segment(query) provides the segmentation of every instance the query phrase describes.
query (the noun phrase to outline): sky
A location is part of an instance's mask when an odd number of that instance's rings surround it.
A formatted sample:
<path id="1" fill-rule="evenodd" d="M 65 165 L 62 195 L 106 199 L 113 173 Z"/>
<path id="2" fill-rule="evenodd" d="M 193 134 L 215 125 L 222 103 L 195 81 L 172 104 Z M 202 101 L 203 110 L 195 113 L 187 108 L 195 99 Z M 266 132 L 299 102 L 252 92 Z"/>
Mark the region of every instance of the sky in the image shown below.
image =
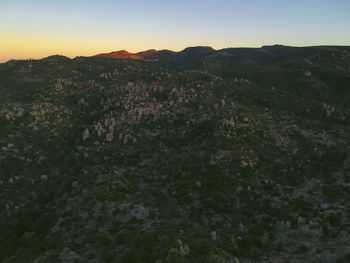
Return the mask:
<path id="1" fill-rule="evenodd" d="M 350 0 L 178 0 L 174 1 L 162 0 L 0 0 L 0 63 L 12 59 L 40 58 L 55 54 L 61 54 L 69 57 L 87 56 L 124 49 L 133 52 L 151 49 L 169 49 L 178 51 L 190 46 L 206 45 L 217 49 L 229 47 L 259 47 L 263 45 L 280 44 L 298 46 L 323 45 L 350 45 Z"/>

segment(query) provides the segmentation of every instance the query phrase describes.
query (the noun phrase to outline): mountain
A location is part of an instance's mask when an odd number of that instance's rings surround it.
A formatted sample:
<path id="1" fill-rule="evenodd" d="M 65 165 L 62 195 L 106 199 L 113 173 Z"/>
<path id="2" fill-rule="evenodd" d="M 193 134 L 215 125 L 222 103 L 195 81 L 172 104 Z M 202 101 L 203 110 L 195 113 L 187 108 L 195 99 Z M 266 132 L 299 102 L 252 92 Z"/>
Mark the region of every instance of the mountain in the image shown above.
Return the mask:
<path id="1" fill-rule="evenodd" d="M 111 58 L 122 59 L 129 59 L 142 60 L 149 59 L 147 60 L 153 59 L 157 59 L 171 56 L 178 55 L 178 57 L 188 57 L 188 58 L 207 55 L 212 53 L 216 51 L 211 47 L 207 46 L 198 46 L 196 47 L 190 47 L 186 48 L 182 51 L 176 52 L 168 50 L 159 50 L 151 49 L 146 51 L 142 51 L 137 53 L 129 53 L 128 51 L 124 50 L 114 52 L 95 55 L 95 57 Z"/>
<path id="2" fill-rule="evenodd" d="M 279 45 L 265 46 L 259 48 L 228 48 L 219 50 L 215 50 L 210 47 L 201 46 L 197 47 L 190 47 L 178 52 L 166 50 L 150 50 L 132 54 L 125 51 L 113 52 L 109 54 L 101 54 L 97 56 L 109 58 L 132 58 L 138 60 L 145 60 L 170 69 L 181 70 L 188 70 L 192 69 L 205 70 L 217 75 L 226 79 L 234 79 L 238 75 L 249 79 L 265 88 L 278 87 L 292 93 L 297 96 L 305 96 L 311 98 L 323 100 L 329 103 L 338 103 L 346 107 L 350 107 L 350 90 L 347 88 L 350 84 L 350 65 L 349 61 L 350 55 L 350 48 L 345 46 L 326 46 L 304 47 L 294 47 Z"/>
<path id="3" fill-rule="evenodd" d="M 215 51 L 212 47 L 208 46 L 197 46 L 195 47 L 188 47 L 183 50 L 184 51 L 179 52 L 180 54 L 193 55 L 206 55 L 210 54 L 215 53 Z"/>
<path id="4" fill-rule="evenodd" d="M 349 262 L 350 218 L 350 47 L 291 47 L 278 45 L 255 48 L 229 48 L 218 50 L 206 47 L 190 47 L 178 52 L 150 50 L 133 54 L 126 51 L 114 52 L 119 60 L 102 56 L 68 58 L 58 55 L 38 60 L 13 60 L 0 65 L 0 259 L 4 263 L 25 262 L 224 262 L 271 263 L 284 262 L 306 263 Z M 134 55 L 141 59 L 123 59 Z"/>
<path id="5" fill-rule="evenodd" d="M 260 48 L 228 48 L 219 50 L 215 50 L 210 47 L 201 46 L 197 47 L 190 47 L 178 52 L 167 50 L 162 50 L 158 51 L 154 49 L 133 54 L 123 51 L 102 55 L 102 57 L 113 58 L 131 58 L 139 60 L 145 60 L 154 62 L 161 66 L 177 70 L 187 70 L 191 69 L 206 70 L 212 73 L 228 79 L 234 79 L 238 75 L 249 79 L 257 83 L 265 88 L 278 87 L 299 96 L 305 96 L 309 98 L 321 99 L 329 103 L 339 103 L 345 106 L 350 106 L 350 90 L 347 88 L 350 84 L 350 72 L 349 68 L 350 48 L 342 46 L 293 47 L 280 45 L 275 45 L 271 46 L 264 46 Z M 115 53 L 122 54 L 117 56 L 111 55 Z"/>
<path id="6" fill-rule="evenodd" d="M 129 52 L 125 50 L 120 50 L 122 51 L 117 51 L 109 53 L 104 53 L 96 55 L 94 56 L 99 57 L 106 58 L 123 59 L 131 59 L 140 60 L 144 60 L 144 57 L 140 55 L 136 54 L 130 53 Z"/>
<path id="7" fill-rule="evenodd" d="M 150 50 L 139 52 L 136 54 L 143 57 L 148 57 L 156 55 L 158 52 L 158 51 L 154 49 L 150 49 Z"/>
<path id="8" fill-rule="evenodd" d="M 156 50 L 152 49 L 150 50 L 144 51 L 137 53 L 139 55 L 143 57 L 144 59 L 149 60 L 157 60 L 161 57 L 168 56 L 172 56 L 170 55 L 176 54 L 176 52 L 169 50 Z"/>

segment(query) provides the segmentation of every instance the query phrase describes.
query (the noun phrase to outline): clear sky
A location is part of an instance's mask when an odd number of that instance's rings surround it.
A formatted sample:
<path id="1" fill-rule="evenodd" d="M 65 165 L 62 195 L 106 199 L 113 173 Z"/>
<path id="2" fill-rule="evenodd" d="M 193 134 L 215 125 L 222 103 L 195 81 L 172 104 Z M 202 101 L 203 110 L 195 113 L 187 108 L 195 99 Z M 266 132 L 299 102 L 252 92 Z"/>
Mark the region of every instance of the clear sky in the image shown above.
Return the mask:
<path id="1" fill-rule="evenodd" d="M 279 44 L 300 46 L 315 45 L 350 45 L 350 0 L 178 0 L 174 1 L 160 0 L 0 0 L 0 63 L 12 58 L 39 58 L 54 54 L 60 54 L 72 57 L 80 55 L 86 56 L 123 49 L 133 52 L 154 48 L 180 50 L 188 46 L 209 45 L 215 48 L 250 46 L 255 47 L 271 44 Z"/>

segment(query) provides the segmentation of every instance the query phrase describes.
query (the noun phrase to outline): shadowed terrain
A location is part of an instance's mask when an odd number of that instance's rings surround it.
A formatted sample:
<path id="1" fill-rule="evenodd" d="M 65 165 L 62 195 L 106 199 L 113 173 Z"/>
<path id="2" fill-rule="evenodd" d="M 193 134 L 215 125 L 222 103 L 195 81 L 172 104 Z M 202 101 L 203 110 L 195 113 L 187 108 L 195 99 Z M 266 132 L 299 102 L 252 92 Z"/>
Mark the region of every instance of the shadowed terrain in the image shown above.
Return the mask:
<path id="1" fill-rule="evenodd" d="M 260 262 L 350 262 L 350 47 L 307 47 L 265 46 L 261 48 L 238 48 L 215 50 L 209 47 L 191 47 L 179 52 L 150 50 L 134 54 L 123 51 L 72 59 L 61 56 L 54 56 L 39 60 L 12 60 L 0 66 L 0 262 Z"/>

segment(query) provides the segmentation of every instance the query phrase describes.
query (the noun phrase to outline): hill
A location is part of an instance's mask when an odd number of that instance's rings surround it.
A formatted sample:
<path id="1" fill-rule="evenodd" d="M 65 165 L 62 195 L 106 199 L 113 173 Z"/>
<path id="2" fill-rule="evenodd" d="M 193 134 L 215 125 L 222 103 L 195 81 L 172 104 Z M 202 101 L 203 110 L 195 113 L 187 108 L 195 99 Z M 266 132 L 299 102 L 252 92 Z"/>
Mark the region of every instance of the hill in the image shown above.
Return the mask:
<path id="1" fill-rule="evenodd" d="M 0 262 L 6 262 L 280 262 L 349 262 L 350 218 L 350 164 L 349 47 L 305 47 L 267 46 L 260 48 L 239 48 L 216 50 L 206 47 L 188 48 L 179 52 L 151 50 L 135 54 L 143 59 L 119 59 L 131 56 L 128 52 L 118 52 L 119 60 L 102 56 L 69 58 L 53 56 L 40 60 L 13 60 L 0 66 Z"/>
<path id="2" fill-rule="evenodd" d="M 150 50 L 133 54 L 123 51 L 100 55 L 99 56 L 109 58 L 130 58 L 140 60 L 148 60 L 155 61 L 160 66 L 178 70 L 186 70 L 195 69 L 207 71 L 223 78 L 232 80 L 238 76 L 248 78 L 253 82 L 264 88 L 277 87 L 292 93 L 297 96 L 319 99 L 328 103 L 334 103 L 342 105 L 345 107 L 350 107 L 350 90 L 347 88 L 350 84 L 350 48 L 339 46 L 291 47 L 279 45 L 272 46 L 264 46 L 260 48 L 230 48 L 219 50 L 215 50 L 210 47 L 191 47 L 179 52 L 175 52 L 167 50 L 155 51 L 157 50 Z M 112 55 L 116 53 L 121 55 Z"/>
<path id="3" fill-rule="evenodd" d="M 104 53 L 96 55 L 96 57 L 110 58 L 119 59 L 131 59 L 140 60 L 144 60 L 144 57 L 138 54 L 136 54 L 130 53 L 125 50 L 120 50 L 122 51 L 117 51 L 109 53 Z"/>

